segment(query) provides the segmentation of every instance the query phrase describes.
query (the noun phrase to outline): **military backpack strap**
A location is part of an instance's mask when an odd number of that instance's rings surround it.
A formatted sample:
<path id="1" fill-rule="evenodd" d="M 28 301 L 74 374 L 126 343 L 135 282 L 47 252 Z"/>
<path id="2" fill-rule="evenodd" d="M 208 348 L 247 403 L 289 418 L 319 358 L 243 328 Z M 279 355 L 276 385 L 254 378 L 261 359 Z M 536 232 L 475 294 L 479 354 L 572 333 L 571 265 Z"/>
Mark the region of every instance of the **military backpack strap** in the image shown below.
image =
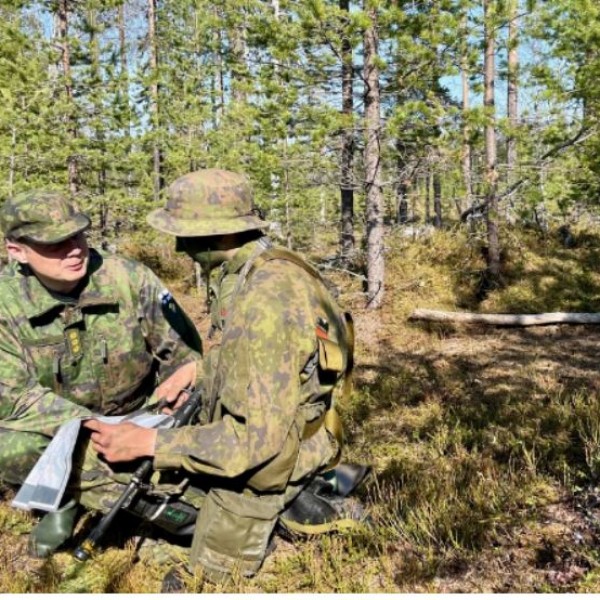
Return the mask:
<path id="1" fill-rule="evenodd" d="M 256 270 L 270 260 L 285 260 L 293 263 L 302 268 L 317 280 L 322 281 L 322 278 L 318 270 L 310 265 L 298 255 L 282 248 L 268 248 L 259 254 L 252 262 L 252 264 L 246 276 L 249 277 Z"/>
<path id="2" fill-rule="evenodd" d="M 342 400 L 348 406 L 352 391 L 352 379 L 354 364 L 354 325 L 352 317 L 349 312 L 345 312 L 343 315 L 346 328 L 347 358 L 346 368 L 343 375 L 342 392 Z M 324 425 L 327 431 L 334 436 L 338 444 L 339 449 L 336 456 L 322 471 L 327 471 L 337 466 L 341 459 L 343 444 L 343 426 L 339 414 L 333 405 L 325 414 Z"/>
<path id="3" fill-rule="evenodd" d="M 323 417 L 315 422 L 307 424 L 303 433 L 303 440 L 311 437 L 323 425 L 328 432 L 333 436 L 338 445 L 338 452 L 334 459 L 321 470 L 326 471 L 331 469 L 337 465 L 341 458 L 343 443 L 343 426 L 337 411 L 333 405 L 325 413 Z M 244 282 L 260 267 L 271 260 L 283 260 L 291 262 L 302 268 L 311 276 L 325 285 L 321 274 L 304 260 L 293 252 L 280 248 L 267 248 L 255 257 L 245 275 Z M 352 374 L 354 363 L 354 325 L 350 313 L 346 312 L 343 316 L 346 333 L 346 342 L 347 350 L 346 367 L 343 375 L 342 398 L 345 402 L 349 401 L 352 389 Z M 322 338 L 317 331 L 319 353 L 326 354 L 333 342 Z M 321 291 L 321 300 L 324 305 L 326 301 Z"/>

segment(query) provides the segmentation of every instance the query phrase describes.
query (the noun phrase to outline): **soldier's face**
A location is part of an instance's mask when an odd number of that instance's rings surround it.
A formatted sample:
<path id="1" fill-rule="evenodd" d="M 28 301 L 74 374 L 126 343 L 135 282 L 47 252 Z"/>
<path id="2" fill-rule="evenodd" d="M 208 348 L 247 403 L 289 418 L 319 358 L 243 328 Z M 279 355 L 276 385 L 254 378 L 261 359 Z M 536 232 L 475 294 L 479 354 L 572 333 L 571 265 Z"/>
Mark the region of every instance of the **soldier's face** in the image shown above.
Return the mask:
<path id="1" fill-rule="evenodd" d="M 220 236 L 213 236 L 182 238 L 178 237 L 176 243 L 176 250 L 185 252 L 195 261 L 200 264 L 204 271 L 208 271 L 231 259 L 238 249 L 239 243 L 235 235 L 222 235 Z"/>
<path id="2" fill-rule="evenodd" d="M 58 292 L 67 293 L 74 289 L 86 274 L 89 257 L 89 250 L 86 239 L 82 232 L 61 242 L 54 244 L 41 244 L 30 241 L 26 242 L 7 241 L 7 250 L 10 256 L 22 264 L 27 264 L 40 281 L 48 288 Z"/>

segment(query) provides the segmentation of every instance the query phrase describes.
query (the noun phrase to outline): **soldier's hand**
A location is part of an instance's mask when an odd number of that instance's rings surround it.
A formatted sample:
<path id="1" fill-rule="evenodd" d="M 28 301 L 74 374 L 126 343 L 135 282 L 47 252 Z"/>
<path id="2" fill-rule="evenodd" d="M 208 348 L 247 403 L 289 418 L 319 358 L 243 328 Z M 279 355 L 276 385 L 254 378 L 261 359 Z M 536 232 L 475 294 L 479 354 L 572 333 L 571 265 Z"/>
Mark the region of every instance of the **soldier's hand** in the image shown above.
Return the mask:
<path id="1" fill-rule="evenodd" d="M 91 436 L 92 447 L 109 462 L 124 462 L 133 460 L 137 458 L 154 456 L 154 452 L 157 430 L 138 426 L 129 422 L 114 424 L 104 423 L 95 419 L 84 421 L 83 426 L 92 431 Z"/>
<path id="2" fill-rule="evenodd" d="M 195 384 L 197 371 L 196 362 L 191 362 L 182 366 L 163 382 L 158 386 L 154 393 L 156 397 L 167 402 L 169 406 L 163 409 L 162 413 L 170 414 L 184 403 L 188 399 L 189 394 L 183 390 L 191 387 Z"/>

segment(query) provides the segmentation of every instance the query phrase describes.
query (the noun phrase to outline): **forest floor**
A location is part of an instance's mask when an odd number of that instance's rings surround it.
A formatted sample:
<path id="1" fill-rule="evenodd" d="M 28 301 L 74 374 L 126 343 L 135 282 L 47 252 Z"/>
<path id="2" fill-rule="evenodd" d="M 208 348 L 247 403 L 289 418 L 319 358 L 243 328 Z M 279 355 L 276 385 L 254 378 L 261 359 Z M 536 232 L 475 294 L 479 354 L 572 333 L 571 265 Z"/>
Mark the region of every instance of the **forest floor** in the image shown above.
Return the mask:
<path id="1" fill-rule="evenodd" d="M 416 518 L 420 533 L 404 532 L 408 541 L 386 557 L 393 563 L 397 562 L 400 574 L 393 578 L 399 592 L 491 592 L 600 591 L 600 552 L 600 492 L 587 482 L 583 489 L 575 483 L 568 464 L 563 477 L 555 471 L 550 478 L 541 465 L 553 451 L 553 442 L 543 436 L 566 434 L 557 424 L 544 423 L 543 408 L 557 401 L 566 410 L 584 388 L 596 394 L 600 387 L 600 327 L 554 326 L 522 329 L 472 328 L 459 331 L 437 330 L 434 343 L 409 346 L 395 343 L 394 331 L 370 341 L 370 354 L 384 357 L 383 365 L 359 364 L 357 370 L 363 381 L 409 372 L 422 374 L 422 387 L 408 407 L 384 410 L 377 418 L 373 415 L 365 424 L 364 443 L 369 446 L 380 477 L 395 479 L 401 491 L 402 481 L 389 459 L 391 445 L 404 443 L 418 452 L 423 444 L 441 445 L 433 454 L 457 452 L 448 441 L 447 427 L 469 427 L 468 422 L 485 430 L 488 448 L 498 445 L 497 462 L 505 452 L 515 460 L 514 469 L 525 469 L 527 493 L 514 489 L 519 498 L 517 504 L 497 498 L 492 488 L 483 501 L 498 505 L 482 519 L 481 526 L 490 528 L 471 539 L 453 540 L 451 532 L 435 531 L 435 501 L 429 508 L 433 514 Z M 466 402 L 456 411 L 462 415 L 462 426 L 457 424 L 455 413 L 444 428 L 443 412 L 435 399 L 439 394 L 442 403 Z M 458 374 L 470 391 L 468 397 L 457 394 L 446 383 Z M 451 468 L 452 460 L 424 467 L 422 477 L 437 477 L 440 466 Z M 452 487 L 450 496 L 459 497 L 472 483 L 467 479 L 462 490 Z M 367 319 L 358 318 L 358 329 L 372 328 Z M 480 517 L 480 507 L 471 516 L 467 508 L 462 518 Z M 540 433 L 540 457 L 536 456 L 536 435 Z M 370 432 L 378 431 L 377 443 L 372 445 Z M 406 564 L 406 553 L 417 564 Z M 421 512 L 423 498 L 414 503 Z M 463 525 L 455 523 L 458 536 Z M 507 514 L 495 513 L 504 506 Z M 490 477 L 481 468 L 482 479 Z"/>
<path id="2" fill-rule="evenodd" d="M 390 237 L 387 261 L 386 303 L 377 313 L 364 310 L 360 278 L 332 270 L 327 272 L 341 289 L 340 304 L 354 313 L 357 337 L 355 387 L 350 403 L 339 406 L 347 431 L 346 459 L 371 464 L 375 474 L 359 493 L 371 517 L 371 526 L 352 532 L 290 542 L 279 537 L 259 574 L 251 580 L 237 579 L 225 586 L 212 586 L 193 576 L 186 581 L 188 591 L 268 592 L 600 592 L 600 447 L 600 326 L 557 326 L 509 328 L 416 324 L 406 318 L 415 307 L 490 312 L 600 311 L 600 236 L 581 234 L 577 248 L 565 250 L 552 240 L 528 236 L 510 239 L 504 286 L 479 302 L 475 293 L 481 263 L 476 251 L 449 232 L 426 242 Z M 148 557 L 136 558 L 132 543 L 122 540 L 83 567 L 72 560 L 68 547 L 45 562 L 25 558 L 27 534 L 36 519 L 8 507 L 9 491 L 0 507 L 0 591 L 5 592 L 157 592 L 168 565 Z M 191 281 L 171 277 L 174 293 L 204 334 L 209 326 L 206 311 Z M 181 269 L 163 257 L 159 264 L 137 252 L 167 280 Z"/>

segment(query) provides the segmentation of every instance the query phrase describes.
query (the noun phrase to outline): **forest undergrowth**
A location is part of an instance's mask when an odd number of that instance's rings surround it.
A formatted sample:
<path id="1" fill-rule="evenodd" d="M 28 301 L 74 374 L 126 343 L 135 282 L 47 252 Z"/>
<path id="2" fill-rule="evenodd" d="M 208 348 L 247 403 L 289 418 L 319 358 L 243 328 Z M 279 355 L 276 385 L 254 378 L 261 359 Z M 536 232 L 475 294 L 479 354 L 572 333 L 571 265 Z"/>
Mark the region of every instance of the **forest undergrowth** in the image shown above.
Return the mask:
<path id="1" fill-rule="evenodd" d="M 203 582 L 199 572 L 185 580 L 188 591 L 269 592 L 600 592 L 600 487 L 596 487 L 600 473 L 600 329 L 596 326 L 559 326 L 508 328 L 416 324 L 407 319 L 414 308 L 492 312 L 600 312 L 600 231 L 577 230 L 575 247 L 566 248 L 551 234 L 515 231 L 505 240 L 503 286 L 480 301 L 477 293 L 484 261 L 476 239 L 470 242 L 461 231 L 447 231 L 413 241 L 392 230 L 387 237 L 385 304 L 379 312 L 364 311 L 363 279 L 329 263 L 325 273 L 340 289 L 340 304 L 354 313 L 357 333 L 355 388 L 350 402 L 340 406 L 347 434 L 346 459 L 374 465 L 374 476 L 360 493 L 372 522 L 356 532 L 291 541 L 278 538 L 260 573 L 250 581 L 239 577 L 222 587 Z M 86 564 L 75 563 L 68 548 L 45 561 L 26 558 L 27 535 L 37 518 L 10 508 L 8 489 L 0 508 L 0 591 L 5 592 L 157 592 L 170 564 L 156 560 L 157 553 L 135 550 L 132 540 L 115 534 L 112 547 Z M 161 274 L 204 334 L 208 328 L 203 292 L 196 289 L 191 264 L 163 243 L 144 244 L 131 240 L 120 252 L 142 259 Z M 311 243 L 309 257 L 319 264 L 328 254 L 328 248 Z M 92 520 L 88 517 L 79 524 L 80 537 Z"/>

